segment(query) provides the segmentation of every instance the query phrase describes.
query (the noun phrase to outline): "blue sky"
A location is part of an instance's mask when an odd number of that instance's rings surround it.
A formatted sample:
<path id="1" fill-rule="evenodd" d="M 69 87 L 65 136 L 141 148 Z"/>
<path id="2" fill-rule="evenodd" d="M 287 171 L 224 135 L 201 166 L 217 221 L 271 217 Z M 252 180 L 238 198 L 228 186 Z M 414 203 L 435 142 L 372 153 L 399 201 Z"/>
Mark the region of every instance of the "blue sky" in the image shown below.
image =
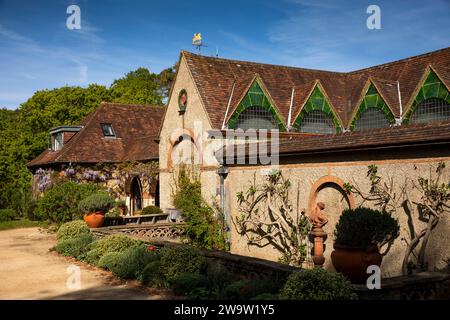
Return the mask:
<path id="1" fill-rule="evenodd" d="M 350 71 L 439 49 L 450 45 L 450 0 L 331 1 L 325 0 L 253 0 L 243 1 L 225 0 L 189 1 L 165 0 L 161 1 L 115 0 L 43 0 L 39 1 L 9 0 L 0 0 L 0 107 L 15 108 L 28 99 L 36 90 L 71 85 L 85 86 L 91 82 L 107 85 L 127 72 L 142 66 L 156 72 L 170 66 L 178 60 L 180 50 L 193 50 L 191 43 L 193 33 L 201 32 L 207 47 L 202 49 L 202 54 L 215 55 L 218 49 L 219 57 L 337 71 Z M 66 29 L 67 7 L 75 3 L 81 8 L 81 30 L 70 30 Z M 370 30 L 366 27 L 367 7 L 373 3 L 381 8 L 381 30 Z"/>

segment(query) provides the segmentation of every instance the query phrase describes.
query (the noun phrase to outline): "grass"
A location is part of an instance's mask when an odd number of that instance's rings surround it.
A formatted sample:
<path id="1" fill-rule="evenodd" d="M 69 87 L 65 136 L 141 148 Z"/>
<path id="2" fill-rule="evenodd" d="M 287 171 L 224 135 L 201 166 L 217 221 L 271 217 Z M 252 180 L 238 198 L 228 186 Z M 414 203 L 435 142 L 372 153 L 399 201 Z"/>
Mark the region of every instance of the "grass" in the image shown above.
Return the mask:
<path id="1" fill-rule="evenodd" d="M 20 219 L 22 220 L 4 221 L 0 221 L 0 230 L 4 230 L 20 228 L 41 227 L 46 227 L 49 225 L 48 222 L 37 221 L 33 221 L 26 219 Z"/>

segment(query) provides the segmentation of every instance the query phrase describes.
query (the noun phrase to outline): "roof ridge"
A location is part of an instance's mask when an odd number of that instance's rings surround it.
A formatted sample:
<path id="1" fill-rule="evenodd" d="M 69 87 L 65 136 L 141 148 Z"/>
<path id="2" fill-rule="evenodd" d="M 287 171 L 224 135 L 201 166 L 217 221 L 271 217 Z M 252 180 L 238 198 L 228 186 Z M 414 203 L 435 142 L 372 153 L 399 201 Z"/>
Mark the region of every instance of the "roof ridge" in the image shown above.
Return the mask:
<path id="1" fill-rule="evenodd" d="M 182 53 L 185 54 L 194 56 L 207 59 L 210 60 L 218 60 L 222 62 L 229 63 L 240 63 L 254 65 L 261 65 L 281 68 L 290 69 L 300 70 L 313 72 L 317 72 L 330 73 L 344 75 L 348 73 L 348 72 L 331 71 L 325 70 L 314 69 L 299 67 L 283 65 L 274 64 L 258 62 L 249 61 L 232 59 L 215 57 L 205 56 L 187 51 L 182 49 Z"/>
<path id="2" fill-rule="evenodd" d="M 329 73 L 345 75 L 352 74 L 388 65 L 394 65 L 392 64 L 402 63 L 422 57 L 430 56 L 431 55 L 448 50 L 450 49 L 450 47 L 445 47 L 443 48 L 429 52 L 392 61 L 364 68 L 346 72 L 325 70 L 291 66 L 281 65 L 266 63 L 256 62 L 241 60 L 223 58 L 206 56 L 190 52 L 191 51 L 182 50 L 182 54 L 185 54 L 198 57 L 203 58 L 210 60 L 216 60 L 229 63 L 241 63 L 253 65 L 263 65 L 291 69 L 307 71 Z"/>
<path id="3" fill-rule="evenodd" d="M 102 105 L 114 105 L 119 106 L 142 107 L 162 108 L 163 108 L 167 107 L 166 106 L 162 104 L 161 105 L 155 104 L 142 104 L 126 103 L 112 102 L 104 101 L 103 101 L 99 104 Z"/>
<path id="4" fill-rule="evenodd" d="M 395 60 L 388 62 L 360 69 L 348 72 L 346 73 L 349 74 L 354 74 L 360 72 L 365 71 L 376 68 L 398 64 L 407 62 L 411 60 L 416 60 L 414 59 L 425 57 L 445 51 L 450 49 L 450 47 L 446 47 L 434 51 L 428 52 L 421 54 L 404 58 L 397 60 Z"/>

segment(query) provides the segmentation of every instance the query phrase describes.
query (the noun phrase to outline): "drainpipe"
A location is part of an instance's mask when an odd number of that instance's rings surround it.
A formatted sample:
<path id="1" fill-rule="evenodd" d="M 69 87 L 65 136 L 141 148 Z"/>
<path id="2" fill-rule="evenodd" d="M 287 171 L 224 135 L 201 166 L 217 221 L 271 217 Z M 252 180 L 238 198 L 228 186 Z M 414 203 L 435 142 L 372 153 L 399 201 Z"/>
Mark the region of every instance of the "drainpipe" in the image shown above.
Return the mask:
<path id="1" fill-rule="evenodd" d="M 230 226 L 230 218 L 227 211 L 225 207 L 225 188 L 224 183 L 229 171 L 228 167 L 221 165 L 217 170 L 217 174 L 219 175 L 220 179 L 219 193 L 220 201 L 220 207 L 224 216 L 227 226 Z"/>
<path id="2" fill-rule="evenodd" d="M 291 118 L 292 112 L 293 100 L 295 89 L 295 87 L 292 88 L 290 103 L 289 111 L 288 116 L 288 121 L 287 128 L 289 132 L 291 128 Z"/>
<path id="3" fill-rule="evenodd" d="M 399 100 L 400 116 L 400 117 L 396 122 L 397 125 L 401 125 L 402 122 L 403 112 L 402 102 L 400 88 L 399 81 L 397 81 L 397 88 Z"/>
<path id="4" fill-rule="evenodd" d="M 227 118 L 230 106 L 234 92 L 236 81 L 237 80 L 234 80 L 231 93 L 228 102 L 226 112 L 224 117 L 222 126 L 222 130 L 225 129 L 226 120 Z"/>

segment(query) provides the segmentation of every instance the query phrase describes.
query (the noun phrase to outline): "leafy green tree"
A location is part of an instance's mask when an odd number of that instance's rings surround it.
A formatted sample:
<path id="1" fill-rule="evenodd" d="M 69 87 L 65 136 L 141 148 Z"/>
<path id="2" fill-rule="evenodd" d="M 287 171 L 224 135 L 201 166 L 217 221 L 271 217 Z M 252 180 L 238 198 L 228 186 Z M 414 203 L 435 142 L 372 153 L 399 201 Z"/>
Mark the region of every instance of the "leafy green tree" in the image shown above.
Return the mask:
<path id="1" fill-rule="evenodd" d="M 115 80 L 110 88 L 111 100 L 113 102 L 124 103 L 147 104 L 162 104 L 162 97 L 158 90 L 158 84 L 157 82 L 158 76 L 145 68 L 139 68 L 134 71 L 129 72 L 125 77 Z"/>

